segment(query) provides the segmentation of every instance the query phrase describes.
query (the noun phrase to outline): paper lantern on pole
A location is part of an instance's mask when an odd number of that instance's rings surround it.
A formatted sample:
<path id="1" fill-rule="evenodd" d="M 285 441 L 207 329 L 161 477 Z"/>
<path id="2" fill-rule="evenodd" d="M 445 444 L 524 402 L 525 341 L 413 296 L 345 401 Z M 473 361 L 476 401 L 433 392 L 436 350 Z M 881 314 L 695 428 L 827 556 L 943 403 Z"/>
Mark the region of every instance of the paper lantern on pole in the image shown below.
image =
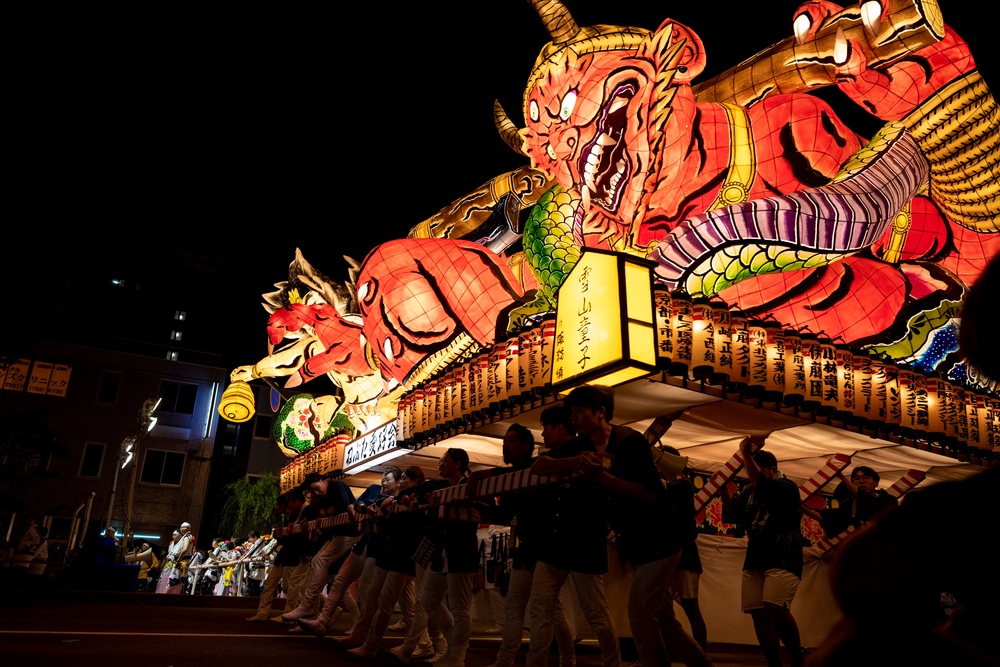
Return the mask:
<path id="1" fill-rule="evenodd" d="M 242 423 L 251 419 L 255 413 L 254 396 L 253 391 L 245 381 L 233 381 L 223 393 L 218 408 L 219 415 L 228 421 L 236 423 Z"/>
<path id="2" fill-rule="evenodd" d="M 671 301 L 670 292 L 657 288 L 654 292 L 654 314 L 656 325 L 657 367 L 668 371 L 673 354 L 674 338 L 671 316 Z"/>
<path id="3" fill-rule="evenodd" d="M 506 393 L 505 389 L 506 369 L 506 341 L 501 341 L 494 344 L 490 351 L 487 378 L 487 403 L 492 415 L 500 415 L 506 407 Z"/>
<path id="4" fill-rule="evenodd" d="M 398 447 L 403 447 L 407 446 L 408 428 L 408 419 L 410 396 L 412 392 L 403 394 L 397 402 L 396 423 L 396 442 Z"/>
<path id="5" fill-rule="evenodd" d="M 784 332 L 785 364 L 784 405 L 789 406 L 801 405 L 805 399 L 806 391 L 806 373 L 805 354 L 802 337 L 798 332 L 787 330 Z"/>
<path id="6" fill-rule="evenodd" d="M 764 325 L 767 336 L 766 342 L 767 360 L 767 374 L 765 388 L 764 400 L 770 403 L 775 403 L 781 400 L 784 390 L 786 354 L 785 347 L 784 332 L 779 324 L 769 322 Z"/>
<path id="7" fill-rule="evenodd" d="M 968 437 L 967 441 L 969 446 L 984 450 L 991 450 L 988 440 L 987 413 L 987 397 L 983 394 L 968 390 L 965 406 Z"/>
<path id="8" fill-rule="evenodd" d="M 883 360 L 883 371 L 885 378 L 886 406 L 886 429 L 889 434 L 898 434 L 900 430 L 901 414 L 901 410 L 898 380 L 898 368 L 895 362 L 888 358 Z"/>
<path id="9" fill-rule="evenodd" d="M 426 408 L 426 396 L 424 387 L 416 387 L 413 392 L 413 419 L 414 445 L 418 447 L 421 446 L 421 442 L 426 438 L 428 429 L 428 418 Z"/>
<path id="10" fill-rule="evenodd" d="M 744 393 L 746 397 L 757 398 L 763 395 L 767 381 L 767 340 L 768 336 L 765 324 L 760 321 L 752 320 L 747 323 L 749 334 L 750 375 L 747 388 Z"/>
<path id="11" fill-rule="evenodd" d="M 936 373 L 926 377 L 927 435 L 928 439 L 938 442 L 945 440 L 946 431 L 945 416 L 947 412 L 947 393 L 945 387 L 945 381 Z"/>
<path id="12" fill-rule="evenodd" d="M 519 339 L 516 335 L 506 340 L 506 360 L 503 391 L 504 393 L 508 411 L 515 409 L 519 409 L 521 404 L 521 393 L 518 379 L 519 371 Z"/>
<path id="13" fill-rule="evenodd" d="M 854 380 L 856 395 L 856 399 L 854 411 L 855 422 L 864 426 L 872 416 L 874 410 L 873 401 L 874 397 L 872 373 L 872 359 L 868 354 L 856 353 L 854 357 Z"/>
<path id="14" fill-rule="evenodd" d="M 731 314 L 728 305 L 722 302 L 712 302 L 716 356 L 716 364 L 715 371 L 710 378 L 711 384 L 720 385 L 728 382 L 733 371 L 732 330 Z"/>
<path id="15" fill-rule="evenodd" d="M 807 412 L 817 412 L 822 404 L 823 389 L 822 356 L 820 344 L 816 336 L 812 334 L 803 334 L 802 339 L 805 368 L 805 396 L 800 408 Z"/>
<path id="16" fill-rule="evenodd" d="M 424 410 L 426 414 L 426 430 L 431 433 L 434 433 L 440 421 L 440 405 L 438 399 L 438 381 L 435 377 L 424 383 Z"/>
<path id="17" fill-rule="evenodd" d="M 969 421 L 965 406 L 968 401 L 971 394 L 965 387 L 957 383 L 951 383 L 951 395 L 952 413 L 954 416 L 954 420 L 951 424 L 952 431 L 948 434 L 953 436 L 957 441 L 967 446 L 969 443 Z"/>
<path id="18" fill-rule="evenodd" d="M 853 418 L 856 398 L 855 391 L 854 352 L 845 345 L 838 345 L 835 350 L 838 372 L 838 404 L 834 416 L 838 421 L 849 422 Z"/>
<path id="19" fill-rule="evenodd" d="M 541 327 L 541 344 L 539 353 L 540 363 L 539 371 L 542 384 L 540 395 L 544 397 L 550 395 L 552 388 L 552 370 L 553 366 L 557 324 L 555 316 L 551 314 L 544 316 Z"/>
<path id="20" fill-rule="evenodd" d="M 986 396 L 986 402 L 987 408 L 985 416 L 985 425 L 987 429 L 987 442 L 993 452 L 1000 452 L 1000 399 L 990 396 Z"/>
<path id="21" fill-rule="evenodd" d="M 531 330 L 526 330 L 518 335 L 518 353 L 517 384 L 520 397 L 520 402 L 527 403 L 531 401 L 533 394 L 532 389 L 530 368 L 532 356 Z"/>
<path id="22" fill-rule="evenodd" d="M 745 391 L 750 380 L 750 334 L 746 316 L 740 311 L 731 311 L 733 370 L 726 390 L 735 393 L 741 393 Z"/>
<path id="23" fill-rule="evenodd" d="M 488 350 L 479 354 L 476 358 L 476 363 L 473 387 L 475 392 L 476 420 L 480 422 L 488 419 L 490 414 L 488 398 L 488 379 L 490 364 L 490 355 Z"/>
<path id="24" fill-rule="evenodd" d="M 713 308 L 708 298 L 698 298 L 692 302 L 692 364 L 690 370 L 690 378 L 696 380 L 706 379 L 713 374 L 717 366 L 715 341 L 715 325 Z"/>
<path id="25" fill-rule="evenodd" d="M 825 415 L 830 416 L 836 411 L 839 402 L 838 393 L 838 371 L 836 361 L 836 347 L 830 339 L 823 337 L 819 337 L 821 360 L 822 394 L 820 412 Z"/>
<path id="26" fill-rule="evenodd" d="M 552 391 L 561 391 L 583 383 L 615 385 L 645 376 L 656 370 L 657 357 L 652 284 L 653 262 L 622 253 L 584 249 L 580 259 L 560 288 L 558 296 L 556 329 L 552 365 Z M 690 362 L 690 338 L 686 343 Z"/>
<path id="27" fill-rule="evenodd" d="M 680 377 L 686 376 L 693 363 L 693 303 L 690 296 L 686 292 L 674 290 L 671 294 L 671 335 L 672 351 L 671 362 L 667 372 L 671 375 Z"/>
<path id="28" fill-rule="evenodd" d="M 455 377 L 455 397 L 457 401 L 456 412 L 456 420 L 462 423 L 463 428 L 467 424 L 470 411 L 469 405 L 470 389 L 469 381 L 471 369 L 471 362 L 467 361 L 457 366 Z"/>

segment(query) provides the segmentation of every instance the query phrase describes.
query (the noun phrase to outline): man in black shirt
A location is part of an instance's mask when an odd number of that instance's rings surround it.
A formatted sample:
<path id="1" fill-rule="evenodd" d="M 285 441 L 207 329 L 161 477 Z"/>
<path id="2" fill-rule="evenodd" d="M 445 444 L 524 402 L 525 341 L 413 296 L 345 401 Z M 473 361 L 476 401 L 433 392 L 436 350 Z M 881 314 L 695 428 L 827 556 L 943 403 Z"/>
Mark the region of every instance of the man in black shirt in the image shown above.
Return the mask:
<path id="1" fill-rule="evenodd" d="M 867 466 L 858 466 L 852 471 L 850 479 L 845 478 L 838 470 L 837 475 L 842 481 L 842 487 L 850 493 L 850 497 L 841 497 L 839 507 L 815 511 L 804 504 L 802 508 L 803 513 L 818 521 L 828 537 L 837 536 L 852 526 L 856 528 L 867 523 L 880 514 L 898 506 L 898 499 L 884 490 L 878 488 L 880 476 L 874 469 Z"/>
<path id="2" fill-rule="evenodd" d="M 614 392 L 609 386 L 585 385 L 571 391 L 564 402 L 572 410 L 572 419 L 579 432 L 590 440 L 595 450 L 582 453 L 577 469 L 580 474 L 598 483 L 610 492 L 611 524 L 620 561 L 634 569 L 628 600 L 628 617 L 637 652 L 643 665 L 669 665 L 673 658 L 693 667 L 706 667 L 712 664 L 704 651 L 684 629 L 675 616 L 672 600 L 668 593 L 669 585 L 691 531 L 690 513 L 677 508 L 661 481 L 648 440 L 633 428 L 611 424 L 614 414 Z"/>
<path id="3" fill-rule="evenodd" d="M 496 508 L 484 513 L 483 519 L 492 523 L 511 525 L 511 541 L 514 545 L 513 566 L 504 602 L 504 622 L 501 644 L 493 667 L 512 667 L 518 650 L 522 644 L 525 615 L 537 560 L 536 548 L 550 527 L 544 520 L 544 514 L 537 511 L 539 506 L 545 506 L 552 490 L 540 487 L 500 495 Z M 535 446 L 534 435 L 523 425 L 513 424 L 503 437 L 503 460 L 509 466 L 474 472 L 470 477 L 470 484 L 484 478 L 530 468 L 535 459 L 533 455 Z M 562 406 L 553 406 L 542 411 L 541 418 L 546 447 L 553 448 L 572 438 L 575 433 L 569 420 L 568 413 Z M 560 664 L 566 666 L 575 664 L 575 643 L 563 608 L 557 597 L 552 617 L 560 655 Z"/>
<path id="4" fill-rule="evenodd" d="M 564 485 L 555 485 L 547 500 L 536 508 L 540 522 L 548 528 L 540 534 L 536 550 L 537 559 L 529 601 L 531 635 L 527 665 L 533 667 L 546 666 L 553 633 L 553 615 L 559 593 L 567 578 L 572 579 L 584 615 L 596 636 L 601 650 L 602 662 L 606 667 L 617 667 L 620 662 L 619 644 L 605 593 L 604 576 L 608 568 L 608 494 L 601 485 L 580 477 Z M 576 471 L 586 455 L 598 451 L 588 437 L 574 437 L 536 459 L 530 468 L 537 475 L 548 475 Z M 571 432 L 576 429 L 572 422 L 567 429 Z"/>
<path id="5" fill-rule="evenodd" d="M 763 437 L 749 436 L 742 440 L 739 447 L 750 482 L 733 498 L 727 485 L 722 486 L 723 519 L 741 526 L 747 533 L 747 549 L 743 569 L 741 600 L 743 612 L 751 615 L 755 632 L 770 667 L 781 667 L 779 640 L 784 643 L 791 656 L 793 667 L 803 664 L 799 629 L 789 609 L 802 575 L 801 501 L 797 485 L 779 472 L 776 457 L 771 453 L 759 449 L 763 444 Z"/>

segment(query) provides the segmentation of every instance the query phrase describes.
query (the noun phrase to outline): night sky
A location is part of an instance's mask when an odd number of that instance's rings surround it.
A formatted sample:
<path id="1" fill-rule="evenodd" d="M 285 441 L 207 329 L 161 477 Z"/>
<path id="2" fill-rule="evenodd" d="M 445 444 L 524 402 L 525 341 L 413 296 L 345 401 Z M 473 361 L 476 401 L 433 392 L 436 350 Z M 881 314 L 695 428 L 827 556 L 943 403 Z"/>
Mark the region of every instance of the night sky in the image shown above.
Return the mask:
<path id="1" fill-rule="evenodd" d="M 540 48 L 549 38 L 525 0 L 437 1 L 425 3 L 356 3 L 349 13 L 284 6 L 205 8 L 197 5 L 39 13 L 19 26 L 24 47 L 13 61 L 15 95 L 6 97 L 14 109 L 15 174 L 7 182 L 15 201 L 4 222 L 5 283 L 16 304 L 44 299 L 45 285 L 68 276 L 94 275 L 102 280 L 117 271 L 161 266 L 178 294 L 206 293 L 219 302 L 219 333 L 234 344 L 231 360 L 254 361 L 265 352 L 260 294 L 285 277 L 296 246 L 318 268 L 338 279 L 346 277 L 345 254 L 360 260 L 376 243 L 403 236 L 413 225 L 494 176 L 525 163 L 500 140 L 492 124 L 492 100 L 499 99 L 511 116 L 518 119 L 524 81 Z M 693 28 L 703 38 L 708 56 L 707 79 L 791 34 L 792 2 L 653 3 L 646 0 L 566 0 L 578 24 L 610 23 L 654 29 L 669 15 Z M 1000 77 L 986 22 L 968 3 L 941 0 L 943 15 L 969 43 L 988 83 L 996 92 Z M 182 267 L 203 262 L 216 266 L 211 279 Z"/>

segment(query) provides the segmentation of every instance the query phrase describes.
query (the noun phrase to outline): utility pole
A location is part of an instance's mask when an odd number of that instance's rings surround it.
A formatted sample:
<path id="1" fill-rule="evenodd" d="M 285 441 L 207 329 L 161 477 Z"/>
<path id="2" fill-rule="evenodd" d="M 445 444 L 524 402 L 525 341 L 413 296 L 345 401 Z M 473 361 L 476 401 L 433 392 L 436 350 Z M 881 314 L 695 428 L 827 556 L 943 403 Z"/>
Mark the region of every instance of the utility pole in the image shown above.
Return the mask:
<path id="1" fill-rule="evenodd" d="M 102 530 L 111 525 L 119 475 L 119 471 L 126 466 L 133 456 L 136 443 L 135 437 L 129 436 L 122 441 L 119 447 L 111 492 L 107 508 L 106 519 Z"/>
<path id="2" fill-rule="evenodd" d="M 121 467 L 127 465 L 132 458 L 138 459 L 142 441 L 155 425 L 157 419 L 152 416 L 162 400 L 158 398 L 150 398 L 145 401 L 139 413 L 137 421 L 138 431 L 130 448 L 127 452 L 127 457 Z M 132 525 L 132 515 L 134 499 L 138 462 L 130 471 L 129 490 L 123 530 L 122 545 L 122 561 L 126 552 Z"/>

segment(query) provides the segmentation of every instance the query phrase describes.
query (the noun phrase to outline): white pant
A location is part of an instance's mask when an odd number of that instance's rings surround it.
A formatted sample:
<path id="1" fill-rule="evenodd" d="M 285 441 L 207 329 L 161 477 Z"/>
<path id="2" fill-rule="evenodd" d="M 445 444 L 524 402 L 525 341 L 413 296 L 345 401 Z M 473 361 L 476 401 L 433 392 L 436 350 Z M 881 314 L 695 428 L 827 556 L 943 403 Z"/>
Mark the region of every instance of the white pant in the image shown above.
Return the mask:
<path id="1" fill-rule="evenodd" d="M 674 556 L 641 565 L 634 572 L 628 598 L 628 616 L 639 659 L 643 665 L 667 665 L 672 661 L 681 661 L 689 667 L 706 667 L 712 664 L 705 652 L 685 630 L 675 616 L 672 597 L 668 594 L 670 581 L 682 554 L 679 550 Z"/>
<path id="2" fill-rule="evenodd" d="M 511 570 L 509 585 L 504 606 L 504 618 L 502 640 L 497 656 L 496 664 L 505 667 L 513 667 L 516 653 L 522 644 L 525 615 L 530 596 L 535 567 L 531 568 L 515 568 Z M 557 595 L 552 617 L 554 632 L 558 646 L 561 667 L 569 667 L 575 664 L 575 637 L 567 621 L 564 608 Z"/>
<path id="3" fill-rule="evenodd" d="M 603 575 L 586 574 L 572 572 L 540 562 L 536 565 L 532 581 L 530 601 L 531 607 L 531 636 L 527 661 L 527 667 L 545 667 L 548 662 L 548 656 L 553 634 L 553 618 L 559 591 L 570 576 L 576 589 L 581 609 L 597 638 L 600 647 L 603 667 L 620 667 L 620 653 L 617 634 L 614 627 L 605 593 Z"/>
<path id="4" fill-rule="evenodd" d="M 430 627 L 444 635 L 448 642 L 448 651 L 440 665 L 464 665 L 466 653 L 471 635 L 472 574 L 459 573 L 449 574 L 437 573 L 418 566 L 416 587 L 418 600 L 412 622 L 408 627 L 402 650 L 407 655 L 412 654 L 424 632 Z"/>
<path id="5" fill-rule="evenodd" d="M 303 611 L 311 615 L 315 608 L 320 593 L 329 579 L 328 571 L 331 565 L 353 547 L 359 538 L 355 536 L 334 536 L 326 542 L 312 558 L 308 578 L 305 584 L 300 602 L 294 611 Z"/>

